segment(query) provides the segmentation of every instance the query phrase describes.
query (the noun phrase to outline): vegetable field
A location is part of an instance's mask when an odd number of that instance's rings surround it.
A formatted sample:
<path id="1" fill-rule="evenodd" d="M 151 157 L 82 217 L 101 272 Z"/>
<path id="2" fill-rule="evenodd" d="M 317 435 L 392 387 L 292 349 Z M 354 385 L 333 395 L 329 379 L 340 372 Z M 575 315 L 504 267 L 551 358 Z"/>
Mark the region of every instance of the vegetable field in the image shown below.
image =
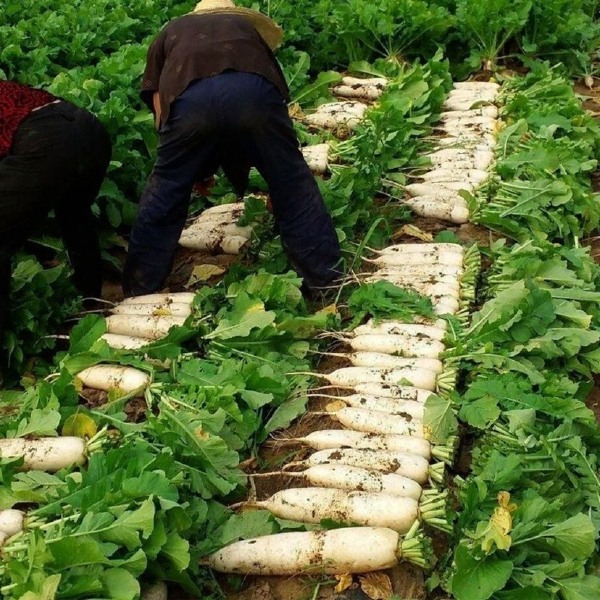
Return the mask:
<path id="1" fill-rule="evenodd" d="M 0 77 L 42 87 L 97 114 L 115 145 L 109 170 L 95 206 L 105 265 L 104 298 L 91 304 L 78 297 L 52 217 L 14 259 L 7 347 L 9 360 L 0 388 L 0 597 L 9 600 L 98 599 L 312 600 L 321 599 L 594 600 L 600 597 L 600 263 L 600 3 L 594 0 L 282 0 L 238 1 L 271 16 L 284 30 L 284 42 L 277 54 L 291 89 L 290 116 L 334 222 L 344 255 L 344 279 L 318 297 L 303 297 L 302 281 L 283 253 L 261 176 L 253 170 L 243 202 L 220 173 L 210 198 L 194 195 L 172 275 L 160 294 L 123 300 L 119 285 L 130 229 L 157 145 L 152 116 L 137 96 L 148 45 L 166 21 L 192 10 L 194 3 L 177 0 L 47 0 L 8 0 L 0 15 Z"/>

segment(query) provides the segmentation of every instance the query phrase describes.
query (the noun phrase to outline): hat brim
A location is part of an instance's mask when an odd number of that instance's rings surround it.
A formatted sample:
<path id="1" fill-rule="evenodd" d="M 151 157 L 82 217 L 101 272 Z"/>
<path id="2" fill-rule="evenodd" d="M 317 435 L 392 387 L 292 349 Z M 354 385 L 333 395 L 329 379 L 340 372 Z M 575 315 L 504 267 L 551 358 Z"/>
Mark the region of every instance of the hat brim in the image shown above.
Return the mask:
<path id="1" fill-rule="evenodd" d="M 241 16 L 252 24 L 267 44 L 272 50 L 276 49 L 281 43 L 283 36 L 283 31 L 274 21 L 265 15 L 257 11 L 241 7 L 233 7 L 231 8 L 221 8 L 194 10 L 191 14 L 201 15 L 210 14 L 229 14 Z"/>

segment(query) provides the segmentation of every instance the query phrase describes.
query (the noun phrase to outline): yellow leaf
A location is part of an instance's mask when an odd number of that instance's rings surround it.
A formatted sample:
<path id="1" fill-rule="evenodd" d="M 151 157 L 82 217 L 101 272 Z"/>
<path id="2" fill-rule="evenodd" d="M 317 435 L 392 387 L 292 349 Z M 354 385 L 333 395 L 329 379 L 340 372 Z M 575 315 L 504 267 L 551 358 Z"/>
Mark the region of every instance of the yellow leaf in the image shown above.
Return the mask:
<path id="1" fill-rule="evenodd" d="M 341 400 L 336 400 L 331 402 L 326 405 L 325 410 L 328 412 L 336 412 L 341 409 L 346 407 L 346 404 Z"/>
<path id="2" fill-rule="evenodd" d="M 404 236 L 408 236 L 416 238 L 426 242 L 433 242 L 433 236 L 429 233 L 422 230 L 414 225 L 406 224 L 399 229 L 394 235 L 393 238 L 398 238 Z"/>
<path id="3" fill-rule="evenodd" d="M 67 436 L 74 436 L 84 438 L 92 438 L 97 432 L 97 427 L 93 419 L 87 415 L 80 413 L 75 413 L 66 419 L 62 429 L 62 435 Z"/>
<path id="4" fill-rule="evenodd" d="M 329 314 L 333 315 L 337 315 L 338 313 L 337 305 L 335 304 L 331 304 L 327 306 L 318 311 L 319 314 L 323 314 L 327 315 Z"/>
<path id="5" fill-rule="evenodd" d="M 352 574 L 344 574 L 340 575 L 336 575 L 335 578 L 339 581 L 335 587 L 335 593 L 341 593 L 348 589 L 353 583 Z"/>
<path id="6" fill-rule="evenodd" d="M 220 275 L 224 273 L 225 269 L 217 265 L 207 264 L 203 264 L 197 265 L 193 268 L 190 278 L 185 287 L 188 288 L 200 282 L 205 282 L 212 278 Z"/>
<path id="7" fill-rule="evenodd" d="M 386 600 L 392 597 L 393 592 L 390 578 L 385 573 L 379 572 L 375 572 L 371 573 L 368 573 L 359 577 L 360 586 L 363 592 L 373 600 Z"/>

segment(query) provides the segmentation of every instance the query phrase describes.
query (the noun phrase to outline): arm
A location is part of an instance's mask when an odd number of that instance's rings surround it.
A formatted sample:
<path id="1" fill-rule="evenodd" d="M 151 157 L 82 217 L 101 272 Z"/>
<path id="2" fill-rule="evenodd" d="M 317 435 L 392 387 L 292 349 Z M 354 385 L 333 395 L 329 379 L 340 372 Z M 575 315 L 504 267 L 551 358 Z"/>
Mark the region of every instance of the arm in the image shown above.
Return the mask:
<path id="1" fill-rule="evenodd" d="M 161 109 L 159 96 L 159 92 L 155 91 L 152 98 L 154 111 L 155 115 L 155 123 L 157 131 L 160 127 L 161 115 Z"/>
<path id="2" fill-rule="evenodd" d="M 141 97 L 150 110 L 154 113 L 156 128 L 158 129 L 160 125 L 161 114 L 159 96 L 159 83 L 166 56 L 164 45 L 165 37 L 164 29 L 150 46 L 148 50 L 145 70 L 143 76 L 142 82 Z"/>

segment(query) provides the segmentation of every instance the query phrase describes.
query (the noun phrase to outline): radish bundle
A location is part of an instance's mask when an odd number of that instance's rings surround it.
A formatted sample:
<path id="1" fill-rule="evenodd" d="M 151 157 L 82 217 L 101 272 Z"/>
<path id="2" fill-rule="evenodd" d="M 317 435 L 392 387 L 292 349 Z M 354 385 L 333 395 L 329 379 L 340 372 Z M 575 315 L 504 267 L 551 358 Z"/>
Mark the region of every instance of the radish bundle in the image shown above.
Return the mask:
<path id="1" fill-rule="evenodd" d="M 329 161 L 328 157 L 330 145 L 326 143 L 303 147 L 301 150 L 305 160 L 313 173 L 321 175 L 328 171 Z"/>
<path id="2" fill-rule="evenodd" d="M 421 521 L 448 531 L 449 526 L 446 517 L 446 493 L 431 490 L 423 492 L 420 502 L 410 497 L 403 497 L 380 492 L 349 491 L 335 488 L 315 487 L 286 489 L 275 493 L 267 500 L 248 503 L 249 506 L 268 510 L 277 517 L 307 523 L 319 523 L 324 519 L 331 519 L 343 523 L 354 523 L 374 527 L 386 527 L 402 533 L 408 533 L 417 522 Z"/>
<path id="3" fill-rule="evenodd" d="M 368 106 L 363 103 L 355 101 L 346 101 L 320 105 L 315 112 L 309 115 L 305 116 L 304 120 L 310 126 L 333 130 L 336 131 L 345 129 L 350 130 L 354 129 L 363 118 Z"/>
<path id="4" fill-rule="evenodd" d="M 340 84 L 335 85 L 332 89 L 333 94 L 347 98 L 363 98 L 369 100 L 374 100 L 380 97 L 388 83 L 387 79 L 383 78 L 366 78 L 362 79 L 348 76 L 344 76 Z"/>
<path id="5" fill-rule="evenodd" d="M 321 531 L 279 533 L 233 543 L 209 556 L 204 563 L 219 572 L 252 575 L 295 575 L 303 573 L 320 573 L 331 574 L 364 573 L 388 568 L 396 565 L 399 559 L 404 559 L 422 566 L 426 565 L 419 540 L 409 533 L 403 541 L 398 532 L 386 528 L 353 527 Z"/>
<path id="6" fill-rule="evenodd" d="M 112 391 L 116 392 L 120 395 L 126 395 L 144 391 L 151 381 L 150 375 L 138 369 L 131 367 L 119 365 L 105 364 L 98 364 L 80 371 L 75 377 L 75 381 L 76 385 L 106 391 Z"/>

